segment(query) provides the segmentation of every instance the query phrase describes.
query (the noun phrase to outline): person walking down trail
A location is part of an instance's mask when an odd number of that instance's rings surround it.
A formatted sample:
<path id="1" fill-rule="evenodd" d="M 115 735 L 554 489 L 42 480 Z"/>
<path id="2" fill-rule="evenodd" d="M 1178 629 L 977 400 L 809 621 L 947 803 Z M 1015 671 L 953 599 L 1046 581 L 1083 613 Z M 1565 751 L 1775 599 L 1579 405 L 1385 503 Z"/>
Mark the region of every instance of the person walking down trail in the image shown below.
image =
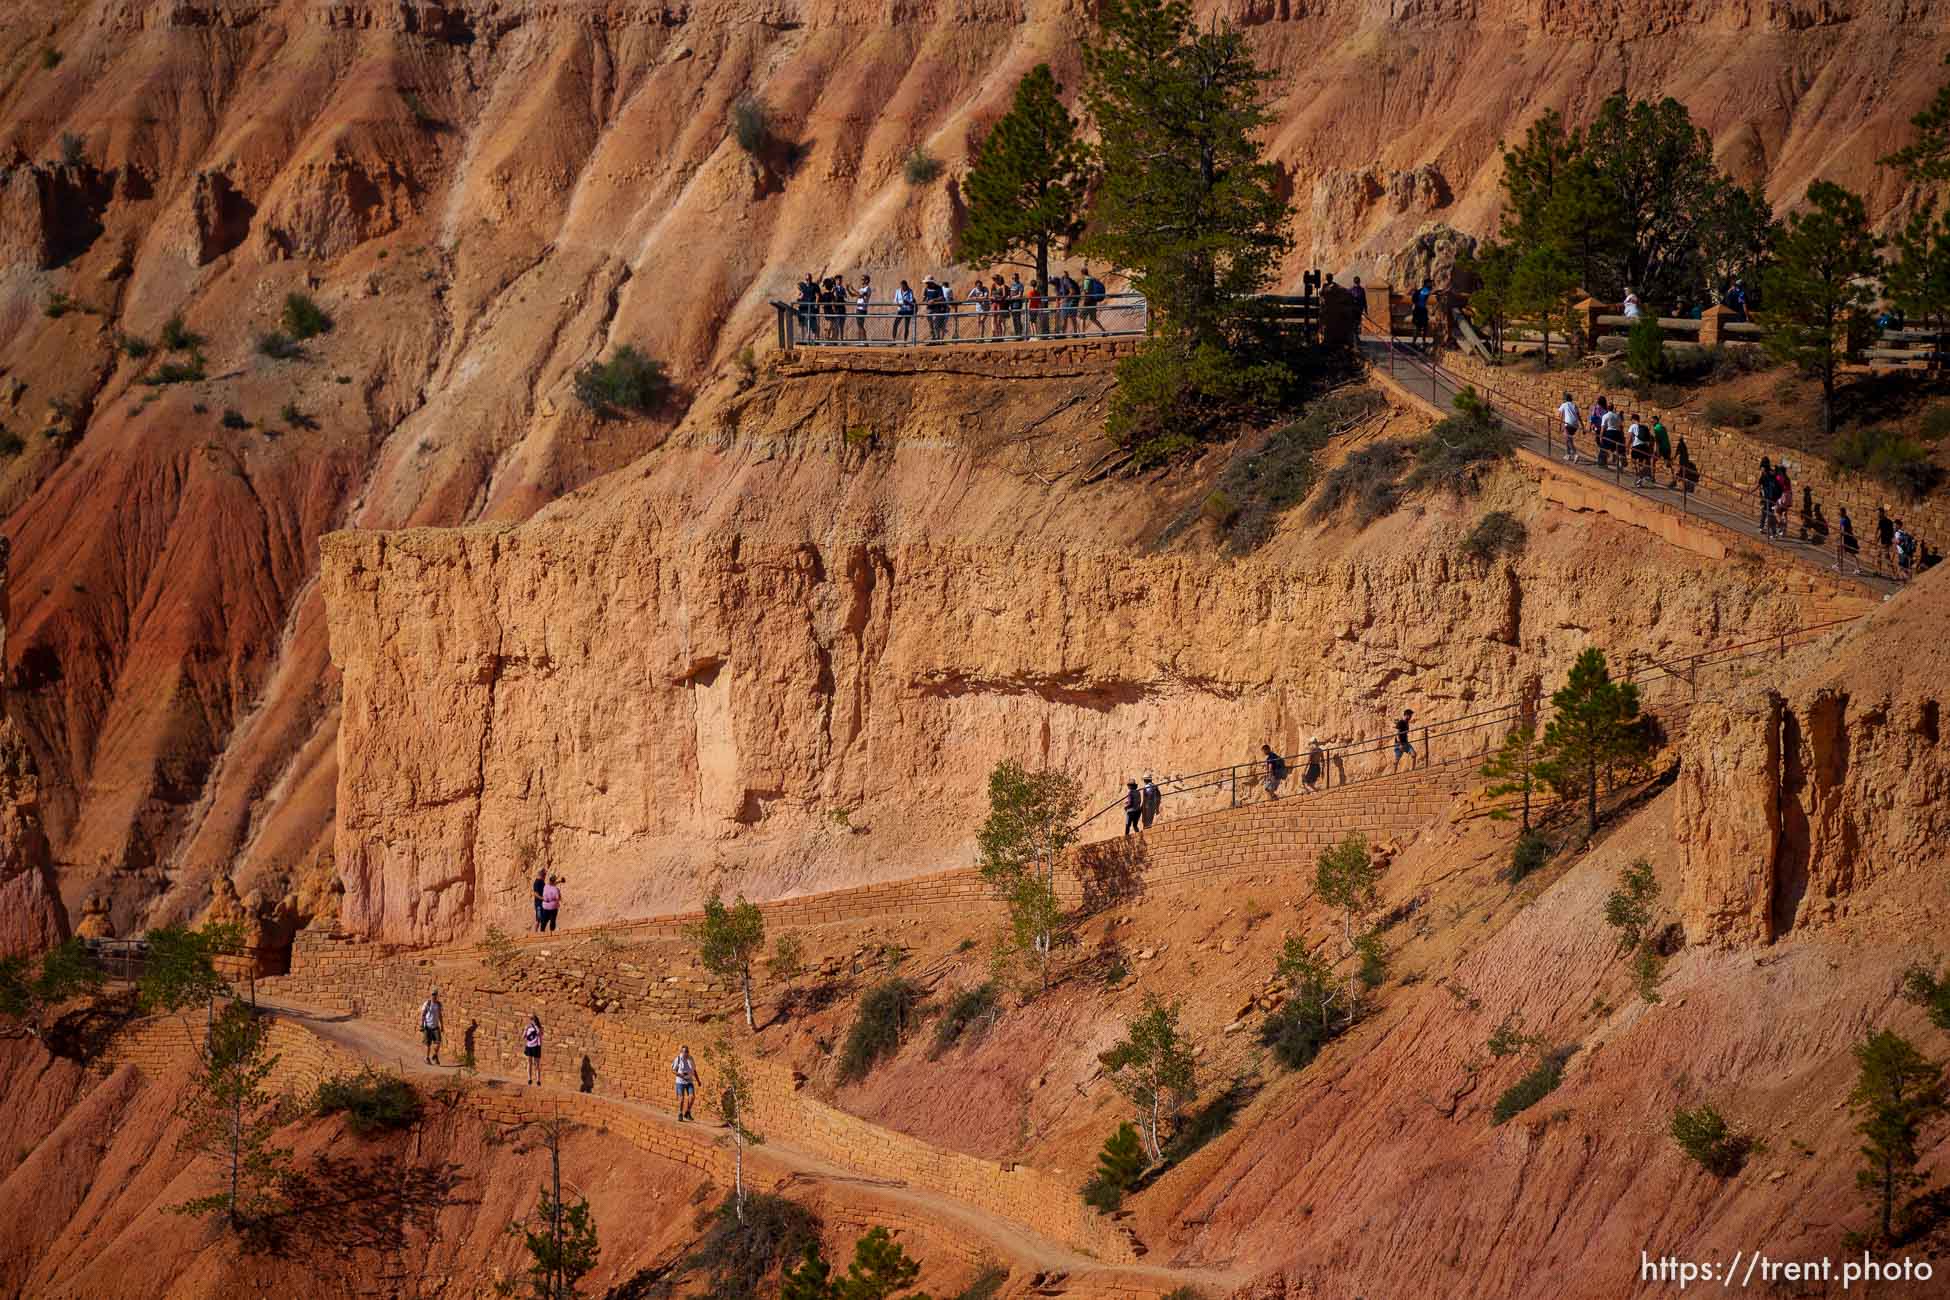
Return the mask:
<path id="1" fill-rule="evenodd" d="M 1761 457 L 1757 488 L 1761 499 L 1760 530 L 1764 536 L 1774 536 L 1777 525 L 1777 503 L 1781 488 L 1769 458 Z"/>
<path id="2" fill-rule="evenodd" d="M 1655 413 L 1652 418 L 1651 431 L 1654 443 L 1654 449 L 1659 461 L 1667 471 L 1671 472 L 1673 464 L 1673 448 L 1669 432 L 1659 415 Z"/>
<path id="3" fill-rule="evenodd" d="M 1558 408 L 1563 431 L 1564 460 L 1570 464 L 1577 464 L 1579 459 L 1576 447 L 1576 439 L 1582 422 L 1580 409 L 1572 394 L 1566 390 L 1563 401 Z"/>
<path id="4" fill-rule="evenodd" d="M 1691 461 L 1689 447 L 1682 434 L 1675 443 L 1674 454 L 1676 469 L 1673 485 L 1683 493 L 1691 493 L 1696 478 L 1696 471 Z"/>
<path id="5" fill-rule="evenodd" d="M 1653 472 L 1651 432 L 1641 421 L 1637 413 L 1632 413 L 1629 432 L 1631 460 L 1635 473 L 1634 486 L 1642 488 L 1652 481 Z"/>
<path id="6" fill-rule="evenodd" d="M 542 932 L 544 918 L 544 898 L 547 881 L 545 868 L 538 868 L 532 885 L 535 933 Z"/>
<path id="7" fill-rule="evenodd" d="M 1779 490 L 1776 500 L 1777 524 L 1777 536 L 1785 537 L 1788 520 L 1794 504 L 1787 463 L 1784 459 L 1775 466 L 1776 483 Z"/>
<path id="8" fill-rule="evenodd" d="M 543 892 L 542 899 L 542 918 L 541 929 L 545 931 L 555 931 L 562 898 L 560 887 L 561 877 L 551 877 Z"/>
<path id="9" fill-rule="evenodd" d="M 677 1112 L 677 1118 L 682 1122 L 691 1122 L 699 1075 L 687 1044 L 682 1046 L 673 1062 Z"/>
<path id="10" fill-rule="evenodd" d="M 1894 522 L 1894 532 L 1893 536 L 1898 580 L 1905 582 L 1910 580 L 1916 554 L 1917 545 L 1916 538 L 1906 528 L 1902 520 L 1897 518 Z"/>
<path id="11" fill-rule="evenodd" d="M 1162 792 L 1151 775 L 1146 774 L 1142 788 L 1142 827 L 1148 830 L 1154 823 L 1161 808 Z"/>
<path id="12" fill-rule="evenodd" d="M 439 1065 L 439 1051 L 444 1019 L 444 1011 L 437 988 L 431 991 L 429 997 L 422 1005 L 419 1015 L 419 1024 L 424 1047 L 426 1064 Z"/>
<path id="13" fill-rule="evenodd" d="M 1310 793 L 1316 791 L 1323 774 L 1325 758 L 1324 751 L 1318 737 L 1311 737 L 1308 742 L 1308 751 L 1302 777 L 1302 787 Z"/>
<path id="14" fill-rule="evenodd" d="M 1126 822 L 1124 833 L 1127 836 L 1141 829 L 1141 821 L 1144 804 L 1144 798 L 1136 781 L 1127 781 L 1127 790 L 1123 806 L 1126 813 Z"/>
<path id="15" fill-rule="evenodd" d="M 1411 312 L 1414 335 L 1412 344 L 1417 346 L 1433 342 L 1430 330 L 1430 300 L 1434 292 L 1432 280 L 1426 277 L 1422 283 L 1411 295 Z"/>
<path id="16" fill-rule="evenodd" d="M 1860 543 L 1855 534 L 1853 522 L 1845 505 L 1839 509 L 1839 545 L 1837 567 L 1838 572 L 1847 572 L 1847 565 L 1852 561 L 1857 571 L 1860 571 Z"/>
<path id="17" fill-rule="evenodd" d="M 538 1086 L 542 1083 L 540 1059 L 542 1048 L 543 1030 L 537 1014 L 532 1012 L 523 1031 L 523 1050 L 527 1063 L 527 1084 Z"/>
<path id="18" fill-rule="evenodd" d="M 1894 524 L 1886 512 L 1885 507 L 1879 504 L 1877 508 L 1876 528 L 1876 541 L 1881 557 L 1882 566 L 1886 569 L 1893 569 Z"/>
<path id="19" fill-rule="evenodd" d="M 1414 710 L 1406 707 L 1403 712 L 1394 722 L 1395 738 L 1393 755 L 1394 763 L 1392 770 L 1399 770 L 1400 761 L 1406 756 L 1414 768 L 1416 755 L 1409 736 Z"/>
<path id="20" fill-rule="evenodd" d="M 1279 788 L 1288 774 L 1289 768 L 1284 758 L 1273 750 L 1268 744 L 1262 744 L 1263 757 L 1267 767 L 1267 773 L 1264 779 L 1264 787 L 1269 798 L 1277 799 Z"/>

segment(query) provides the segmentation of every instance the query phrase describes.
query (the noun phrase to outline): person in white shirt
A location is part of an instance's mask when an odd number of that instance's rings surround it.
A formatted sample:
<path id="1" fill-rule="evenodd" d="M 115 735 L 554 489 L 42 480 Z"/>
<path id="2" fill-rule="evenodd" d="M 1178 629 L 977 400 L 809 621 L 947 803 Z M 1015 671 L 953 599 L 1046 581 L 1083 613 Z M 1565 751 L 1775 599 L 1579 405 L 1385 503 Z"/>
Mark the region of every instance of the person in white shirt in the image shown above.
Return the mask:
<path id="1" fill-rule="evenodd" d="M 867 323 L 869 306 L 871 299 L 871 277 L 863 275 L 855 294 L 857 338 L 862 341 L 868 340 Z"/>
<path id="2" fill-rule="evenodd" d="M 687 1045 L 681 1045 L 679 1052 L 673 1063 L 679 1121 L 691 1121 L 698 1079 L 698 1072 Z"/>
<path id="3" fill-rule="evenodd" d="M 444 1011 L 437 988 L 431 991 L 429 997 L 422 1005 L 419 1015 L 419 1023 L 425 1050 L 426 1064 L 439 1065 L 439 1046 L 443 1029 Z"/>
<path id="4" fill-rule="evenodd" d="M 1576 449 L 1576 436 L 1581 424 L 1581 411 L 1571 393 L 1567 391 L 1558 410 L 1563 429 L 1564 458 L 1567 463 L 1576 464 L 1579 458 Z"/>
<path id="5" fill-rule="evenodd" d="M 1625 295 L 1623 306 L 1623 314 L 1629 320 L 1636 320 L 1640 318 L 1642 313 L 1641 302 L 1635 292 L 1628 288 Z"/>

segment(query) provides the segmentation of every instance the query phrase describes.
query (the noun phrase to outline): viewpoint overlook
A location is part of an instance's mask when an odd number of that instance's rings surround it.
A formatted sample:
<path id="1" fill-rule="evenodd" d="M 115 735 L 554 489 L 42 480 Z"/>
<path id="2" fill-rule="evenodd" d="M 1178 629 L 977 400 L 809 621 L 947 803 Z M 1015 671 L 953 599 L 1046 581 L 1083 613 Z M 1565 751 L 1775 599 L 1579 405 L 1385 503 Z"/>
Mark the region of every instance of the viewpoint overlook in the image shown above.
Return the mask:
<path id="1" fill-rule="evenodd" d="M 1950 31 L 1931 4 L 1183 5 L 1171 0 L 880 6 L 559 0 L 34 0 L 0 14 L 0 1296 L 530 1296 L 548 1300 L 1511 1300 L 1692 1294 L 1950 1296 L 1950 576 Z"/>

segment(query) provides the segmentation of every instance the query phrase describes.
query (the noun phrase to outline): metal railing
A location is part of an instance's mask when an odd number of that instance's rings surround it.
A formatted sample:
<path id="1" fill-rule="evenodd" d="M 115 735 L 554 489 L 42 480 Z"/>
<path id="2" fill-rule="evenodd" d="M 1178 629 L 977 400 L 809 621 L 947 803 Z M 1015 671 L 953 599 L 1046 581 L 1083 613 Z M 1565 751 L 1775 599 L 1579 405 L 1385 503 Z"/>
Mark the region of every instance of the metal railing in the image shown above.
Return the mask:
<path id="1" fill-rule="evenodd" d="M 811 303 L 774 301 L 779 347 L 902 347 L 1094 339 L 1144 336 L 1149 328 L 1148 303 L 1141 294 L 1115 292 L 1094 300 L 1088 295 L 1043 298 L 1033 307 L 1025 297 L 1005 301 L 965 299 L 900 304 L 890 301 Z"/>
<path id="2" fill-rule="evenodd" d="M 1392 729 L 1378 736 L 1323 745 L 1319 755 L 1320 770 L 1314 784 L 1305 781 L 1312 753 L 1297 746 L 1277 787 L 1292 789 L 1288 797 L 1302 796 L 1463 763 L 1479 763 L 1521 722 L 1542 723 L 1535 709 L 1518 701 L 1411 728 L 1406 769 L 1395 755 L 1396 732 Z M 1646 688 L 1665 681 L 1685 684 L 1684 702 L 1644 712 L 1656 719 L 1688 712 L 1699 697 L 1704 672 L 1768 656 L 1776 659 L 1856 620 L 1846 617 L 1780 631 L 1770 635 L 1629 668 L 1620 680 Z M 1267 800 L 1279 797 L 1277 789 L 1266 789 L 1269 764 L 1262 758 L 1164 778 L 1160 783 L 1160 819 L 1168 798 L 1176 816 L 1257 802 L 1263 790 Z M 1126 795 L 1121 795 L 1075 824 L 1074 833 L 1126 807 Z M 1195 809 L 1187 796 L 1224 792 L 1227 801 Z M 1348 761 L 1378 755 L 1375 771 L 1349 773 Z"/>
<path id="3" fill-rule="evenodd" d="M 1609 480 L 1614 488 L 1677 507 L 1682 514 L 1698 517 L 1786 550 L 1817 551 L 1842 576 L 1859 578 L 1882 591 L 1904 579 L 1890 558 L 1878 556 L 1872 538 L 1865 542 L 1861 530 L 1873 526 L 1873 517 L 1851 517 L 1857 546 L 1848 548 L 1836 517 L 1800 518 L 1797 538 L 1786 535 L 1797 512 L 1791 499 L 1766 520 L 1757 485 L 1732 483 L 1707 473 L 1692 461 L 1659 460 L 1655 454 L 1634 459 L 1622 433 L 1608 446 L 1582 421 L 1567 440 L 1559 415 L 1533 408 L 1514 396 L 1447 371 L 1430 358 L 1386 335 L 1372 334 L 1366 338 L 1372 356 L 1379 351 L 1379 367 L 1411 393 L 1427 395 L 1432 403 L 1442 408 L 1464 387 L 1475 388 L 1509 429 L 1538 454 L 1557 459 L 1589 477 Z M 1838 502 L 1859 512 L 1864 508 L 1855 503 Z"/>

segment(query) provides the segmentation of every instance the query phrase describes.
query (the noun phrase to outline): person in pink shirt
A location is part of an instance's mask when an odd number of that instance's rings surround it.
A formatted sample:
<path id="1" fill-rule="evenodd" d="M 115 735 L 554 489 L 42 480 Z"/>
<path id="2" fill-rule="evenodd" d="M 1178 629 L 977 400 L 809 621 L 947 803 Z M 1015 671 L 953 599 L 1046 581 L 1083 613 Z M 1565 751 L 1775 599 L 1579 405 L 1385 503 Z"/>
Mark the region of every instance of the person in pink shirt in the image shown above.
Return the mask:
<path id="1" fill-rule="evenodd" d="M 558 913 L 561 903 L 560 877 L 551 877 L 542 894 L 542 909 L 540 930 L 545 931 L 556 930 Z"/>

